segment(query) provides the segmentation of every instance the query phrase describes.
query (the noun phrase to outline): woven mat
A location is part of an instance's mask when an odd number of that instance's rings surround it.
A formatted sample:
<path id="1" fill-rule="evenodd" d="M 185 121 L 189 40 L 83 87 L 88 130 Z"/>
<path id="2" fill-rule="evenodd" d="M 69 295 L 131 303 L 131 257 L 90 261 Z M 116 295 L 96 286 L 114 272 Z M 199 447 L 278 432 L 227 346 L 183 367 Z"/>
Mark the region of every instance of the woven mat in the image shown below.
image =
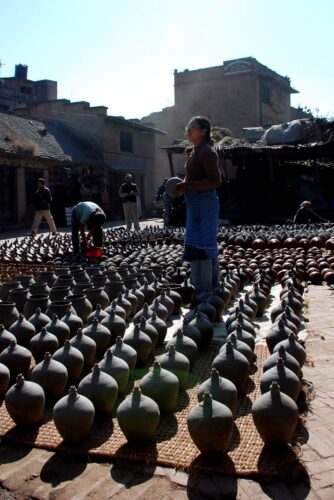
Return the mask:
<path id="1" fill-rule="evenodd" d="M 52 408 L 47 406 L 42 425 L 34 429 L 18 429 L 9 416 L 3 403 L 0 408 L 0 435 L 4 441 L 18 443 L 56 451 L 66 451 L 84 453 L 94 456 L 100 456 L 115 460 L 119 459 L 150 464 L 162 465 L 181 469 L 189 472 L 194 470 L 213 471 L 236 476 L 257 475 L 265 478 L 274 477 L 298 476 L 306 472 L 298 457 L 299 443 L 302 438 L 302 425 L 298 427 L 294 441 L 294 446 L 274 447 L 264 446 L 256 430 L 250 413 L 252 402 L 260 395 L 259 382 L 262 371 L 262 364 L 268 354 L 267 347 L 260 345 L 256 346 L 257 362 L 257 369 L 249 378 L 246 390 L 240 401 L 235 421 L 233 437 L 228 453 L 209 459 L 200 454 L 189 436 L 187 428 L 187 416 L 190 408 L 197 404 L 197 389 L 199 384 L 209 376 L 213 359 L 219 350 L 219 345 L 212 345 L 206 353 L 202 354 L 194 366 L 187 391 L 180 395 L 176 410 L 173 414 L 161 418 L 155 443 L 137 446 L 128 444 L 118 425 L 116 418 L 95 422 L 90 438 L 76 446 L 68 446 L 63 442 L 52 421 Z"/>

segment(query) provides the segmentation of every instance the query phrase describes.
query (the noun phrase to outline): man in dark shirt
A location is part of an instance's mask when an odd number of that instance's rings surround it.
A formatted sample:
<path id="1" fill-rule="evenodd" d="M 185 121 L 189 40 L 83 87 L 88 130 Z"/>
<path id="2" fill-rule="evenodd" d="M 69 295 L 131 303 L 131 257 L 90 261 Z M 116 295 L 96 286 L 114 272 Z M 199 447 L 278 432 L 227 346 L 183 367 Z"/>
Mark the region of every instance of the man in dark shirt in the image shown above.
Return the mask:
<path id="1" fill-rule="evenodd" d="M 137 204 L 137 197 L 139 196 L 139 192 L 138 188 L 136 184 L 132 182 L 132 178 L 131 174 L 125 174 L 125 182 L 120 186 L 119 191 L 119 195 L 121 199 L 123 208 L 126 225 L 128 230 L 132 229 L 131 228 L 133 222 L 135 230 L 140 230 L 139 222 Z"/>
<path id="2" fill-rule="evenodd" d="M 320 222 L 327 222 L 326 220 L 321 217 L 313 211 L 311 202 L 309 201 L 303 201 L 300 206 L 300 207 L 297 211 L 293 220 L 294 224 L 304 224 Z"/>
<path id="3" fill-rule="evenodd" d="M 34 205 L 35 211 L 34 218 L 31 231 L 31 236 L 35 237 L 38 231 L 41 222 L 44 217 L 47 222 L 51 233 L 56 234 L 56 228 L 54 220 L 50 211 L 50 204 L 52 200 L 51 196 L 50 191 L 45 185 L 45 179 L 39 178 L 37 182 L 37 186 L 38 188 L 34 196 Z"/>

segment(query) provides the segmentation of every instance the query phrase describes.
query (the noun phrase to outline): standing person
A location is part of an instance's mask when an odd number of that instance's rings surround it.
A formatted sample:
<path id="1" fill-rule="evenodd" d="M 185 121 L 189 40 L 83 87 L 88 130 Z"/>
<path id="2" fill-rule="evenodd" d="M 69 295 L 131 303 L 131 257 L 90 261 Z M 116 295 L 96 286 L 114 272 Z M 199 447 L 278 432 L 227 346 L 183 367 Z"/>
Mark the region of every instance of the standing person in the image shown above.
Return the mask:
<path id="1" fill-rule="evenodd" d="M 102 209 L 97 204 L 88 201 L 84 201 L 77 204 L 72 210 L 72 236 L 73 254 L 79 254 L 80 250 L 79 232 L 81 236 L 81 248 L 84 252 L 87 248 L 88 240 L 91 236 L 94 247 L 103 247 L 103 233 L 102 226 L 106 220 L 106 216 Z M 89 233 L 87 238 L 86 229 Z"/>
<path id="2" fill-rule="evenodd" d="M 319 222 L 328 222 L 328 221 L 317 214 L 313 211 L 311 202 L 309 201 L 303 201 L 300 206 L 295 215 L 293 221 L 296 224 L 305 224 Z"/>
<path id="3" fill-rule="evenodd" d="M 163 182 L 159 188 L 158 189 L 155 200 L 156 203 L 162 202 L 164 207 L 164 217 L 165 225 L 167 226 L 171 225 L 172 209 L 172 196 L 168 195 L 165 189 L 166 184 L 169 178 L 165 178 Z"/>
<path id="4" fill-rule="evenodd" d="M 140 230 L 137 203 L 137 197 L 139 196 L 139 192 L 138 188 L 136 184 L 132 182 L 132 175 L 128 173 L 125 176 L 124 183 L 120 186 L 119 191 L 119 195 L 122 202 L 125 220 L 128 230 L 130 230 L 132 226 L 132 222 L 134 225 L 134 230 Z"/>
<path id="5" fill-rule="evenodd" d="M 34 196 L 34 206 L 35 210 L 33 222 L 31 232 L 31 236 L 35 237 L 38 231 L 41 222 L 43 218 L 47 221 L 49 228 L 50 232 L 55 236 L 56 230 L 55 222 L 52 215 L 50 211 L 50 206 L 52 199 L 50 191 L 45 185 L 45 178 L 39 178 L 37 182 L 37 190 Z"/>
<path id="6" fill-rule="evenodd" d="M 186 230 L 184 260 L 189 261 L 191 265 L 191 271 L 192 281 L 199 299 L 207 292 L 211 291 L 220 285 L 220 274 L 218 258 L 217 233 L 219 210 L 219 203 L 216 190 L 221 184 L 221 176 L 218 164 L 218 155 L 212 146 L 210 121 L 206 118 L 201 116 L 192 117 L 186 129 L 187 139 L 193 143 L 193 147 L 187 152 L 188 158 L 185 165 L 185 180 L 177 185 L 174 195 L 179 196 L 184 194 L 187 209 L 186 220 Z"/>

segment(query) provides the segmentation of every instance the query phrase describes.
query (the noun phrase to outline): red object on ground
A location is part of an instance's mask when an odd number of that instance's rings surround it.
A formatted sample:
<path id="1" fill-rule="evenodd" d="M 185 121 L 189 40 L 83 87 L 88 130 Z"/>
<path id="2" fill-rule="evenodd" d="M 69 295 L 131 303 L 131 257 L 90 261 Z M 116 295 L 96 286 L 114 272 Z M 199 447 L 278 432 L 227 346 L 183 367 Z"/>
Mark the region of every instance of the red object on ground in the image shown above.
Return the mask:
<path id="1" fill-rule="evenodd" d="M 103 248 L 101 247 L 90 247 L 92 248 L 88 248 L 85 253 L 85 257 L 90 258 L 98 258 L 102 256 L 103 254 Z"/>

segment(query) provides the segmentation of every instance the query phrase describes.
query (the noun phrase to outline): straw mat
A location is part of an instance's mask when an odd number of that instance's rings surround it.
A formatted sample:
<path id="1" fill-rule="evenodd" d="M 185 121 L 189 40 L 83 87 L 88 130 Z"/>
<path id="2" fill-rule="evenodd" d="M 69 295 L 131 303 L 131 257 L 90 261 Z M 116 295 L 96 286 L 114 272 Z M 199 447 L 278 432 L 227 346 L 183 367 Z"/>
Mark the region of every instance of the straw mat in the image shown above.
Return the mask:
<path id="1" fill-rule="evenodd" d="M 198 470 L 219 472 L 224 474 L 236 476 L 257 475 L 265 478 L 274 477 L 296 477 L 306 472 L 298 456 L 299 444 L 302 439 L 302 425 L 300 424 L 294 439 L 294 445 L 281 447 L 265 447 L 255 428 L 250 411 L 252 403 L 260 394 L 259 381 L 262 371 L 262 364 L 268 353 L 266 346 L 260 345 L 256 346 L 257 364 L 253 374 L 249 378 L 246 390 L 240 401 L 235 421 L 233 437 L 228 453 L 209 458 L 202 456 L 192 442 L 187 429 L 187 416 L 191 408 L 197 404 L 197 393 L 198 385 L 209 376 L 213 360 L 219 349 L 219 345 L 211 345 L 208 351 L 202 354 L 194 365 L 187 392 L 180 394 L 175 413 L 162 417 L 158 428 L 156 442 L 149 444 L 128 444 L 120 429 L 116 417 L 94 423 L 90 438 L 76 446 L 65 444 L 55 428 L 52 419 L 52 407 L 47 407 L 42 424 L 35 429 L 18 429 L 10 418 L 3 403 L 0 408 L 0 435 L 4 441 L 18 443 L 56 451 L 66 451 L 84 453 L 94 456 L 100 456 L 115 460 L 120 459 L 135 462 L 178 468 L 189 472 Z"/>

